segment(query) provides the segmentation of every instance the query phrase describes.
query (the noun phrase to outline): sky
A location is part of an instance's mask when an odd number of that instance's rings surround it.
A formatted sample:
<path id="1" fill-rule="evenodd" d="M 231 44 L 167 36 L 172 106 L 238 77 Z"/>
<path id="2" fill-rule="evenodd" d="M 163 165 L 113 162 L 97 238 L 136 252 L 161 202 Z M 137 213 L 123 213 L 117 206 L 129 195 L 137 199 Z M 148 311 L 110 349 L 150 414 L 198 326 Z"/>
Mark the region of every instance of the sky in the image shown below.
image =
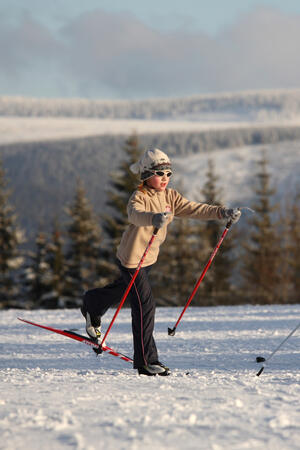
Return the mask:
<path id="1" fill-rule="evenodd" d="M 0 0 L 0 95 L 59 98 L 81 97 L 85 98 L 120 99 L 171 97 L 244 90 L 300 88 L 300 0 L 212 0 L 208 2 L 203 0 L 154 0 L 147 2 L 132 0 L 54 0 L 47 2 L 40 0 Z"/>

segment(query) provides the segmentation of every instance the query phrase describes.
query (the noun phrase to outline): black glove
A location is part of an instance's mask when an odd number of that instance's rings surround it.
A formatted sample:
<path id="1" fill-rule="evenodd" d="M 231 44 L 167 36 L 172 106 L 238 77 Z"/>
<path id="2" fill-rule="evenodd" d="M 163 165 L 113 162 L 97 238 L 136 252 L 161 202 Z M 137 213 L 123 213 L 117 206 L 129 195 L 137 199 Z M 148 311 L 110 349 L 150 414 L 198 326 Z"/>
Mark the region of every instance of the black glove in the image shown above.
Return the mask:
<path id="1" fill-rule="evenodd" d="M 223 208 L 222 212 L 223 216 L 223 218 L 230 220 L 231 220 L 232 223 L 237 223 L 241 216 L 241 212 L 239 208 Z"/>
<path id="2" fill-rule="evenodd" d="M 167 222 L 167 216 L 171 213 L 164 212 L 166 213 L 157 213 L 153 215 L 152 219 L 152 223 L 155 228 L 160 228 L 164 226 Z"/>

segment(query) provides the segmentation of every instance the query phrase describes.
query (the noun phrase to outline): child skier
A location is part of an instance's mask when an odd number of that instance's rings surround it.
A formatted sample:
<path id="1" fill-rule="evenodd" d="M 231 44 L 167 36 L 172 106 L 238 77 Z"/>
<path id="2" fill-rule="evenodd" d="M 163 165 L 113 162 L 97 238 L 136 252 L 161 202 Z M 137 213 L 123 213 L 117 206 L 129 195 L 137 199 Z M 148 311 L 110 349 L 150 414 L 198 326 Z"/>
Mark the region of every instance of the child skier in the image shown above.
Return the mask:
<path id="1" fill-rule="evenodd" d="M 180 195 L 176 190 L 167 188 L 172 172 L 170 160 L 166 154 L 157 148 L 145 152 L 138 162 L 130 167 L 133 173 L 139 174 L 142 183 L 129 199 L 127 210 L 129 224 L 123 235 L 117 251 L 117 263 L 120 270 L 120 278 L 103 288 L 98 288 L 87 291 L 84 296 L 81 311 L 86 320 L 86 331 L 91 338 L 99 340 L 101 335 L 101 318 L 110 306 L 119 303 L 125 290 L 129 283 L 152 235 L 153 228 L 158 228 L 158 232 L 131 289 L 129 296 L 131 305 L 132 325 L 134 352 L 134 368 L 138 370 L 139 374 L 153 376 L 157 374 L 163 376 L 169 375 L 170 371 L 159 359 L 153 335 L 155 311 L 155 303 L 152 293 L 148 275 L 159 254 L 160 245 L 164 242 L 167 232 L 167 226 L 175 217 L 184 218 L 188 217 L 206 220 L 215 220 L 230 219 L 234 222 L 238 221 L 241 214 L 239 210 L 189 201 Z"/>

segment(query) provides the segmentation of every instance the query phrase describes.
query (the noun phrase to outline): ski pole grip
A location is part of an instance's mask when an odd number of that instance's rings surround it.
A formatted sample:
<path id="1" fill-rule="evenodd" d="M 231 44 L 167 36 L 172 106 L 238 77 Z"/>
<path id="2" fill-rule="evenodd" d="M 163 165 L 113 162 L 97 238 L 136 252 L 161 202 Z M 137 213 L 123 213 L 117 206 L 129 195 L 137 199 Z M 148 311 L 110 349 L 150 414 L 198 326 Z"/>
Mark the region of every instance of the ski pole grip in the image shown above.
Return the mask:
<path id="1" fill-rule="evenodd" d="M 159 229 L 156 227 L 155 226 L 153 233 L 153 235 L 157 235 Z"/>
<path id="2" fill-rule="evenodd" d="M 226 225 L 226 228 L 229 229 L 232 225 L 233 224 L 232 220 L 229 220 Z"/>

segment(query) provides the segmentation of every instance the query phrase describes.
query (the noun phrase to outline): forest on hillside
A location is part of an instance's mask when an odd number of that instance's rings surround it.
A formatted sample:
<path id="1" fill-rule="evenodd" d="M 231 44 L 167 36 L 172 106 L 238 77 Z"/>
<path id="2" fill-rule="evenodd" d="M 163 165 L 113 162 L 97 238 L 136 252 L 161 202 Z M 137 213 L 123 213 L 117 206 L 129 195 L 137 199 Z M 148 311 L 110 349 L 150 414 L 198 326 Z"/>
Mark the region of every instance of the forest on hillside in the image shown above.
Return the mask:
<path id="1" fill-rule="evenodd" d="M 6 171 L 7 177 L 11 181 L 13 190 L 12 199 L 17 209 L 20 222 L 28 237 L 27 244 L 31 246 L 35 234 L 38 228 L 43 227 L 48 233 L 54 216 L 61 220 L 65 219 L 64 206 L 71 200 L 78 177 L 82 180 L 86 188 L 88 197 L 97 213 L 101 211 L 110 212 L 105 200 L 107 187 L 111 172 L 117 170 L 122 158 L 122 149 L 124 142 L 124 136 L 114 136 L 110 135 L 88 138 L 57 141 L 12 144 L 0 146 L 0 158 Z M 140 148 L 151 146 L 161 148 L 171 156 L 181 156 L 196 155 L 204 153 L 209 157 L 216 149 L 224 150 L 249 145 L 271 144 L 281 142 L 300 141 L 300 128 L 294 127 L 266 127 L 259 129 L 212 130 L 199 133 L 166 133 L 151 135 L 139 135 Z"/>
<path id="2" fill-rule="evenodd" d="M 123 231 L 127 225 L 126 207 L 129 196 L 139 183 L 128 167 L 136 160 L 143 150 L 137 136 L 131 136 L 121 147 L 122 151 L 105 191 L 104 202 L 110 209 L 109 215 L 102 211 L 100 221 L 86 193 L 87 183 L 78 178 L 70 201 L 61 201 L 66 212 L 66 219 L 61 221 L 53 208 L 51 231 L 41 222 L 35 233 L 34 246 L 30 249 L 24 248 L 26 234 L 18 222 L 18 207 L 13 204 L 9 189 L 14 187 L 14 177 L 8 185 L 5 170 L 0 166 L 0 308 L 54 308 L 79 307 L 84 290 L 106 284 L 116 278 L 115 251 Z M 244 214 L 241 220 L 248 225 L 240 229 L 239 223 L 231 228 L 193 303 L 200 306 L 223 304 L 250 303 L 294 303 L 300 300 L 299 272 L 300 266 L 300 192 L 295 192 L 293 196 L 279 206 L 274 200 L 275 188 L 269 173 L 267 156 L 262 152 L 256 168 L 257 182 L 253 188 L 253 215 Z M 186 220 L 174 220 L 168 231 L 167 243 L 162 246 L 160 257 L 151 274 L 158 305 L 180 305 L 184 304 L 218 240 L 225 224 L 218 221 L 209 222 Z M 201 191 L 203 202 L 211 204 L 222 204 L 221 191 L 213 160 L 209 158 L 206 175 Z M 35 197 L 30 199 L 32 203 L 39 202 L 40 191 L 36 191 Z M 48 167 L 49 161 L 43 163 Z M 57 209 L 60 203 L 56 200 Z"/>
<path id="3" fill-rule="evenodd" d="M 205 114 L 223 114 L 241 116 L 246 116 L 253 119 L 278 118 L 288 117 L 299 115 L 300 109 L 300 90 L 264 91 L 255 91 L 231 93 L 223 93 L 211 95 L 195 95 L 190 97 L 140 100 L 122 100 L 118 101 L 79 99 L 44 99 L 20 97 L 0 97 L 0 116 L 39 117 L 94 117 L 110 119 L 122 118 L 157 119 L 175 118 L 180 119 L 184 117 L 192 119 Z"/>

